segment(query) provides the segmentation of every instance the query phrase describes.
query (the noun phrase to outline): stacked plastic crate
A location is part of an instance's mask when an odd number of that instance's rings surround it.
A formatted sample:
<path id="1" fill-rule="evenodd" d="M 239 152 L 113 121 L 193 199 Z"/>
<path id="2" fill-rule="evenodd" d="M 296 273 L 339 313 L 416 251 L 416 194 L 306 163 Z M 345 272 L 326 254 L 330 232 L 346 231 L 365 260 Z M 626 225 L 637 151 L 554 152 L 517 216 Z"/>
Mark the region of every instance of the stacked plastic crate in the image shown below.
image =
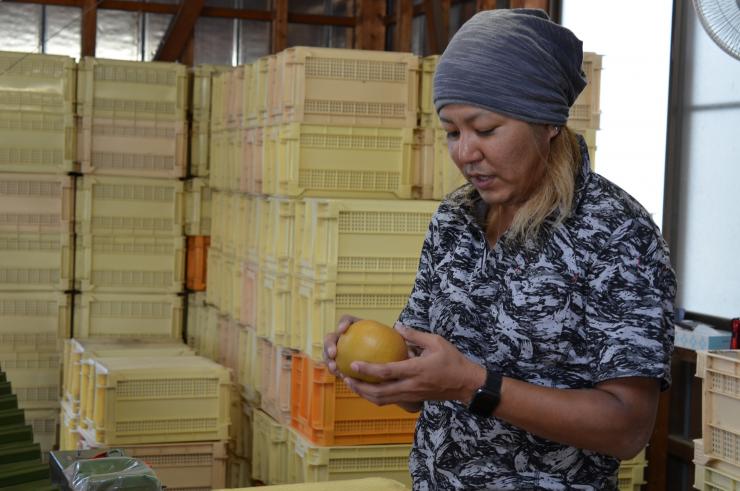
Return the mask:
<path id="1" fill-rule="evenodd" d="M 439 56 L 433 55 L 421 59 L 421 73 L 419 93 L 419 127 L 415 129 L 414 140 L 413 192 L 415 197 L 440 200 L 450 192 L 464 183 L 464 179 L 449 156 L 445 132 L 442 127 L 433 104 L 433 78 Z M 595 164 L 596 142 L 596 132 L 599 128 L 600 114 L 600 83 L 602 64 L 602 56 L 594 53 L 585 52 L 582 66 L 587 80 L 587 86 L 572 106 L 568 126 L 573 130 L 583 136 L 588 146 L 592 168 Z"/>
<path id="2" fill-rule="evenodd" d="M 694 441 L 695 449 L 694 455 L 695 477 L 694 488 L 704 491 L 717 490 L 740 490 L 740 426 L 738 416 L 740 412 L 740 350 L 718 350 L 716 351 L 697 351 L 697 369 L 696 376 L 702 378 L 702 438 Z"/>
<path id="3" fill-rule="evenodd" d="M 54 444 L 59 412 L 58 398 L 61 342 L 70 335 L 71 297 L 74 237 L 73 232 L 74 178 L 68 174 L 75 170 L 75 105 L 76 62 L 68 57 L 1 52 L 0 57 L 0 355 L 0 365 L 6 373 L 28 422 L 33 425 L 35 441 L 40 444 L 44 457 Z"/>

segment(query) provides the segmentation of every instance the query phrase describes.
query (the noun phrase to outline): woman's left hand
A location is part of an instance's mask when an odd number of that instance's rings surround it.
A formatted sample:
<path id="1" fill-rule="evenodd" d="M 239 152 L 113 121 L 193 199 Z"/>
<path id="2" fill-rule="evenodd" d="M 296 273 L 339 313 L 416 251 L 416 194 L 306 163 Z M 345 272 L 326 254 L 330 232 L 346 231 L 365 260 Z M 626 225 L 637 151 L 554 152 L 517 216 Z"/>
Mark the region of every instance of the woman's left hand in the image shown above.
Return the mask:
<path id="1" fill-rule="evenodd" d="M 468 403 L 474 392 L 485 382 L 486 374 L 485 368 L 468 359 L 453 345 L 441 336 L 423 332 L 397 324 L 396 329 L 409 344 L 417 347 L 420 355 L 403 361 L 384 364 L 374 364 L 357 361 L 352 363 L 351 368 L 360 373 L 374 376 L 384 381 L 374 384 L 347 377 L 343 379 L 353 391 L 362 397 L 378 405 L 421 402 L 428 400 L 456 400 Z"/>

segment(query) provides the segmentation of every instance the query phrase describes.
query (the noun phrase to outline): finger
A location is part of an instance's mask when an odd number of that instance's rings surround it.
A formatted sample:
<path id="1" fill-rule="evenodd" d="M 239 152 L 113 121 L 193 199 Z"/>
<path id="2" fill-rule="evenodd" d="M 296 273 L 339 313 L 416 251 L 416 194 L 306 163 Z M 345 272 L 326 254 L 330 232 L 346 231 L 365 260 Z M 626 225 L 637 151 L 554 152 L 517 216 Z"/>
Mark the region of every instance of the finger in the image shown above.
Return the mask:
<path id="1" fill-rule="evenodd" d="M 407 343 L 423 349 L 429 346 L 437 336 L 436 334 L 427 333 L 414 328 L 411 328 L 398 324 L 394 327 L 407 342 Z"/>
<path id="2" fill-rule="evenodd" d="M 383 382 L 376 384 L 367 383 L 350 377 L 345 377 L 344 382 L 354 393 L 367 400 L 377 405 L 381 406 L 394 403 L 416 401 L 407 381 L 397 381 Z"/>
<path id="3" fill-rule="evenodd" d="M 417 364 L 416 359 L 409 359 L 401 361 L 380 364 L 368 363 L 369 362 L 356 361 L 351 364 L 351 368 L 358 373 L 378 378 L 385 381 L 404 379 L 414 376 L 417 372 L 416 368 Z"/>
<path id="4" fill-rule="evenodd" d="M 359 318 L 348 314 L 344 314 L 340 319 L 337 327 L 337 331 L 340 335 L 344 333 L 352 323 L 356 322 L 361 319 Z"/>
<path id="5" fill-rule="evenodd" d="M 339 337 L 337 333 L 330 333 L 325 336 L 324 341 L 324 347 L 323 351 L 324 359 L 327 363 L 332 360 L 336 357 L 336 344 Z"/>

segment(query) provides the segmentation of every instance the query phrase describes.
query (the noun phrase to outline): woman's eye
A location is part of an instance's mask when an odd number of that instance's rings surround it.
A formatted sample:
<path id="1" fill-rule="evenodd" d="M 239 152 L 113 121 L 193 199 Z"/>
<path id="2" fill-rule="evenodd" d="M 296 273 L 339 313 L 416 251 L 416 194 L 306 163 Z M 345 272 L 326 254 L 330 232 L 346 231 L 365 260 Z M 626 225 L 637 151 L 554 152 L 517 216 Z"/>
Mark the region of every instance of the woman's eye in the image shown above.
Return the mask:
<path id="1" fill-rule="evenodd" d="M 495 130 L 495 128 L 489 128 L 491 129 L 480 130 L 476 130 L 476 133 L 480 136 L 489 136 L 493 134 Z"/>
<path id="2" fill-rule="evenodd" d="M 459 135 L 459 131 L 447 131 L 446 134 L 446 138 L 449 140 L 458 138 Z"/>

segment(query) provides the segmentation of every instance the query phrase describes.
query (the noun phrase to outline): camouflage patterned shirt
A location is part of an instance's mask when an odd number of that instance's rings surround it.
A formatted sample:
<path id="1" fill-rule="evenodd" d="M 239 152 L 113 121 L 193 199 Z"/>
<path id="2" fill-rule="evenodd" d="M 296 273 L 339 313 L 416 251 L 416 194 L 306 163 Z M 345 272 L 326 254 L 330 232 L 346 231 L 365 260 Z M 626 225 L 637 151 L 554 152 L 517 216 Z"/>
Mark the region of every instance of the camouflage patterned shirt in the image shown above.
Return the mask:
<path id="1" fill-rule="evenodd" d="M 482 223 L 486 207 L 470 184 L 447 196 L 433 217 L 425 240 L 413 291 L 399 319 L 404 325 L 444 336 L 469 358 L 513 378 L 543 386 L 558 388 L 589 388 L 609 379 L 635 376 L 659 378 L 664 389 L 670 384 L 670 356 L 673 346 L 673 307 L 676 285 L 667 247 L 656 225 L 641 205 L 618 186 L 590 171 L 587 157 L 577 179 L 573 213 L 560 225 L 545 224 L 539 247 L 524 249 L 502 239 L 492 248 L 488 247 Z M 419 418 L 409 464 L 415 490 L 482 489 L 505 490 L 546 489 L 617 490 L 618 459 L 543 439 L 494 417 L 476 417 L 457 401 L 426 401 Z"/>

